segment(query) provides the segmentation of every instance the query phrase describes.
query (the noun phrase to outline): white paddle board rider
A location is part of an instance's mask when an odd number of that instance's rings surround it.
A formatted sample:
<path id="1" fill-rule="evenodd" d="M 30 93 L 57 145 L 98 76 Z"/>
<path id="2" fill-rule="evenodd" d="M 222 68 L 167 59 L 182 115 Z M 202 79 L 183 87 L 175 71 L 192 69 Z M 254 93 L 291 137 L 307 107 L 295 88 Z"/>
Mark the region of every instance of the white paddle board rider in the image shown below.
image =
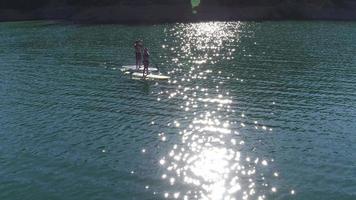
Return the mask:
<path id="1" fill-rule="evenodd" d="M 149 56 L 150 56 L 149 52 L 147 48 L 144 48 L 143 55 L 143 64 L 144 68 L 143 71 L 143 76 L 144 78 L 147 74 L 148 75 L 149 60 Z"/>
<path id="2" fill-rule="evenodd" d="M 141 67 L 142 59 L 142 52 L 143 44 L 141 40 L 138 40 L 134 42 L 135 53 L 136 57 L 136 70 L 137 70 Z"/>

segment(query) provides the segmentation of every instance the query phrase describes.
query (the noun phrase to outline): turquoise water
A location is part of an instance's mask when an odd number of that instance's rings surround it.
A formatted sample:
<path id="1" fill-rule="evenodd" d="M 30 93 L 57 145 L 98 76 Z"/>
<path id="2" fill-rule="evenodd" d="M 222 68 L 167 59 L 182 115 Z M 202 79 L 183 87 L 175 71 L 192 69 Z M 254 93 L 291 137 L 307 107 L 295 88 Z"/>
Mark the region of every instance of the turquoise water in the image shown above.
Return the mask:
<path id="1" fill-rule="evenodd" d="M 0 199 L 22 200 L 27 199 L 184 199 L 330 199 L 347 200 L 356 199 L 356 23 L 337 22 L 224 22 L 190 23 L 144 26 L 102 25 L 83 26 L 44 21 L 0 23 Z M 121 73 L 120 66 L 134 63 L 132 43 L 136 38 L 142 38 L 151 51 L 152 62 L 171 77 L 170 81 L 160 82 L 133 80 Z"/>

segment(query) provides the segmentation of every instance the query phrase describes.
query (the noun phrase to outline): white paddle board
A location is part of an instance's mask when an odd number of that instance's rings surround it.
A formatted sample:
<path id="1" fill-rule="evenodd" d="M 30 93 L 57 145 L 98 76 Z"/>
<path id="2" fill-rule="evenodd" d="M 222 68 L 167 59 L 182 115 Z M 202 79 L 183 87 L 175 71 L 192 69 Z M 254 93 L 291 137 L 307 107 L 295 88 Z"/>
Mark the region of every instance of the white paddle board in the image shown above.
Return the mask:
<path id="1" fill-rule="evenodd" d="M 132 72 L 132 77 L 135 78 L 137 78 L 149 80 L 167 80 L 171 77 L 168 76 L 155 74 L 149 74 L 144 77 L 143 78 L 143 73 L 138 72 L 134 72 L 133 74 Z"/>
<path id="2" fill-rule="evenodd" d="M 124 65 L 121 70 L 124 71 L 144 71 L 142 70 L 144 69 L 142 65 L 139 69 L 136 69 L 136 65 Z M 158 69 L 154 67 L 150 67 L 149 66 L 148 71 L 154 72 L 159 70 Z"/>

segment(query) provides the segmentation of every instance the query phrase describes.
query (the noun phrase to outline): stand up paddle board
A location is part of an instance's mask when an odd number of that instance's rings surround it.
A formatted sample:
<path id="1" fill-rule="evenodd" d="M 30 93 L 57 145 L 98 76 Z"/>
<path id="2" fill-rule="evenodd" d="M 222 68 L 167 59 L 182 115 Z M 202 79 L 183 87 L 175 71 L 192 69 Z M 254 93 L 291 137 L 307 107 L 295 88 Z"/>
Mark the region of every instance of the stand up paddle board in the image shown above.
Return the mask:
<path id="1" fill-rule="evenodd" d="M 136 69 L 136 65 L 125 65 L 127 66 L 122 66 L 121 71 L 140 71 L 142 72 L 144 68 L 143 67 L 142 65 L 139 69 Z M 158 71 L 158 69 L 154 67 L 150 67 L 149 66 L 148 71 L 154 72 Z"/>
<path id="2" fill-rule="evenodd" d="M 132 78 L 135 78 L 149 80 L 167 80 L 171 77 L 168 76 L 155 74 L 149 74 L 144 77 L 143 78 L 143 74 L 138 72 L 135 72 L 131 74 Z"/>

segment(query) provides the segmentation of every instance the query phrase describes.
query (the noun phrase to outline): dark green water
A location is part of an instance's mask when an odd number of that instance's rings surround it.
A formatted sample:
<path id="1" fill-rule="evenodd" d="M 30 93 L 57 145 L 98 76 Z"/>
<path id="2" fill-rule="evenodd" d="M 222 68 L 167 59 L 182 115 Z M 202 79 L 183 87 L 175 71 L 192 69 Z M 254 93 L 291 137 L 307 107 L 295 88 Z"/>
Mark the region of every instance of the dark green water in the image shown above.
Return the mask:
<path id="1" fill-rule="evenodd" d="M 350 200 L 356 198 L 356 23 L 328 22 L 280 22 L 204 23 L 145 26 L 104 25 L 86 26 L 60 24 L 51 22 L 18 22 L 14 23 L 0 23 L 0 199 L 10 200 L 71 199 L 121 199 L 237 199 L 275 199 L 322 200 L 327 199 Z M 162 72 L 173 77 L 169 82 L 148 82 L 130 79 L 121 73 L 120 66 L 134 63 L 132 43 L 136 38 L 142 38 L 151 52 L 152 62 L 159 66 Z"/>

